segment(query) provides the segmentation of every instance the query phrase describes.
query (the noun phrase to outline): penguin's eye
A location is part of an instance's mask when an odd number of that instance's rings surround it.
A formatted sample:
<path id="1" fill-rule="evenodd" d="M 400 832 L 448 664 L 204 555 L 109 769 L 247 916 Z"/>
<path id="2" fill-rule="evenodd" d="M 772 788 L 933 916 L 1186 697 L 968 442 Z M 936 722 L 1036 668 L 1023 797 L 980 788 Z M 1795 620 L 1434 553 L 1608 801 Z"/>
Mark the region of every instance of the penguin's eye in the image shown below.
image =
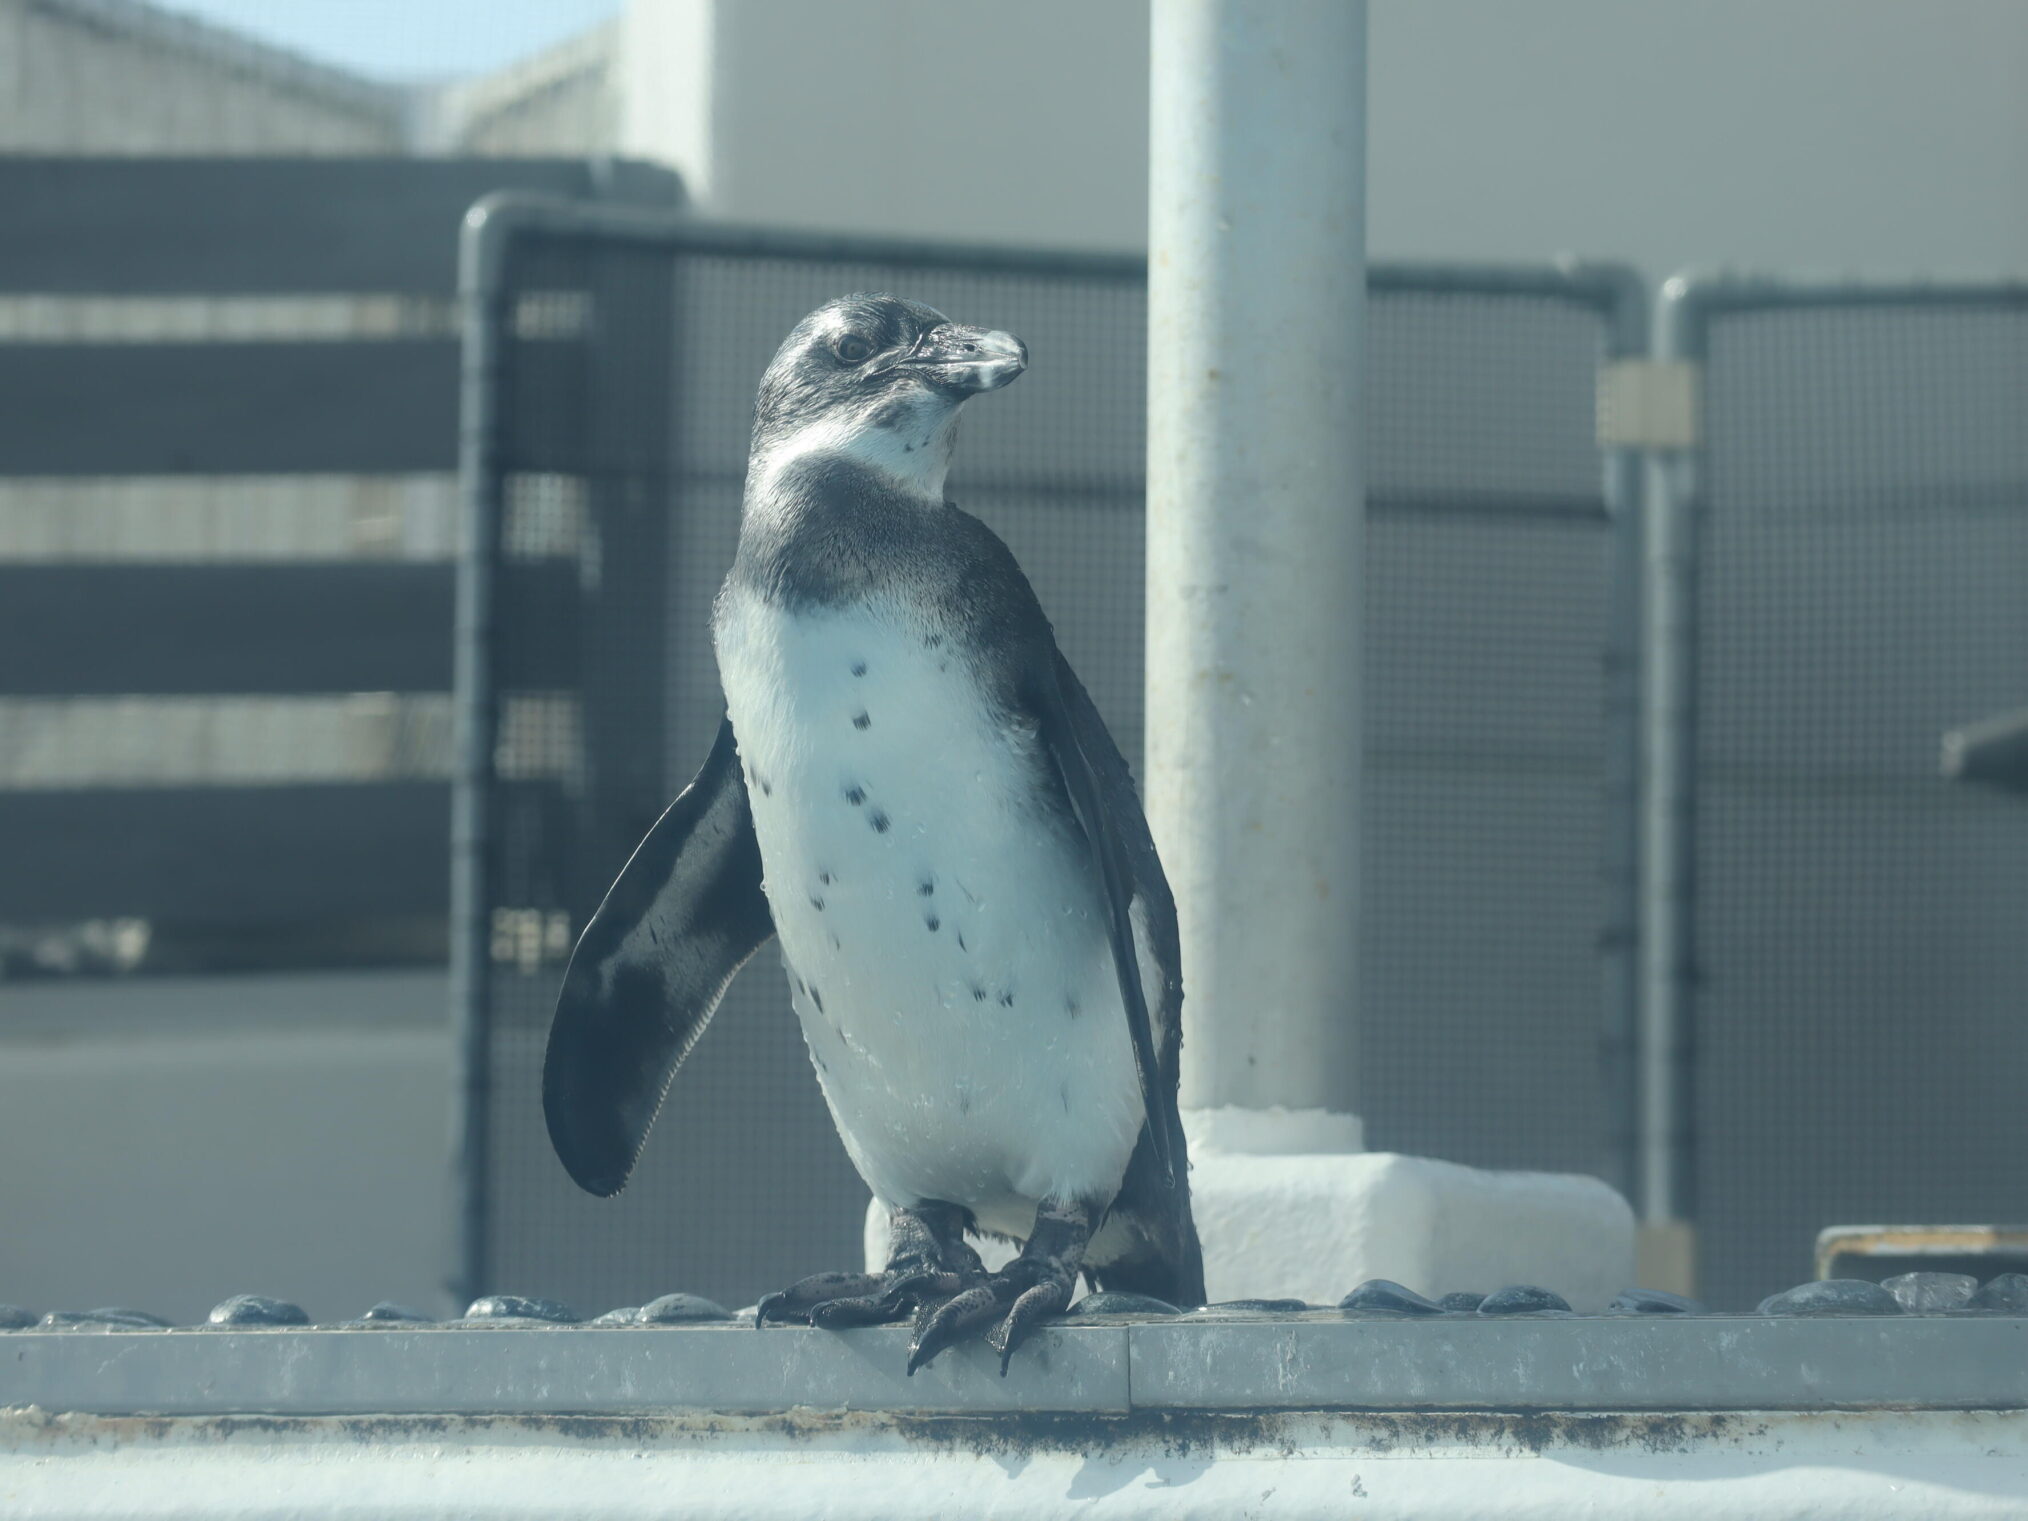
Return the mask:
<path id="1" fill-rule="evenodd" d="M 847 332 L 834 341 L 833 352 L 844 363 L 857 365 L 872 356 L 875 344 L 861 334 Z"/>

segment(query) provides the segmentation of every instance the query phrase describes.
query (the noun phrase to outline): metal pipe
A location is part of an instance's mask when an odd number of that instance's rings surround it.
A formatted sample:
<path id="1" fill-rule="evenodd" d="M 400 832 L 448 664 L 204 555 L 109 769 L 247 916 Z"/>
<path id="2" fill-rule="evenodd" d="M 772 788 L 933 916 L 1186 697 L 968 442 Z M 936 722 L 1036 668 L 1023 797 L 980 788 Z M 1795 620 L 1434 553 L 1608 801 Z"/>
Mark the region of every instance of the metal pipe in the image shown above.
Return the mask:
<path id="1" fill-rule="evenodd" d="M 1355 1110 L 1363 538 L 1365 0 L 1155 0 L 1152 16 L 1147 593 L 1147 787 L 1150 817 L 1178 900 L 1187 981 L 1184 1104 L 1196 1108 Z"/>
<path id="2" fill-rule="evenodd" d="M 450 990 L 453 1031 L 452 1177 L 455 1207 L 454 1258 L 445 1288 L 461 1308 L 484 1291 L 489 1199 L 485 1175 L 489 1145 L 491 1059 L 487 906 L 489 805 L 497 715 L 490 667 L 493 594 L 504 482 L 498 445 L 502 344 L 506 330 L 504 250 L 514 228 L 512 217 L 492 217 L 484 202 L 469 213 L 461 231 L 459 281 L 462 346 L 459 473 L 463 542 L 457 567 L 455 629 L 455 767 L 451 821 Z"/>
<path id="3" fill-rule="evenodd" d="M 1653 1226 L 1688 1219 L 1692 1212 L 1689 1009 L 1694 972 L 1694 820 L 1697 497 L 1695 450 L 1648 451 L 1643 558 L 1643 692 L 1640 958 L 1638 1195 L 1641 1218 Z M 1665 283 L 1656 309 L 1655 356 L 1660 361 L 1700 360 L 1693 287 L 1679 276 Z"/>
<path id="4" fill-rule="evenodd" d="M 661 248 L 673 253 L 869 264 L 896 264 L 1026 276 L 1141 281 L 1148 265 L 1144 256 L 963 242 L 952 240 L 811 232 L 730 222 L 702 221 L 685 209 L 590 201 L 531 191 L 500 191 L 479 201 L 470 216 L 490 228 L 491 260 L 516 236 L 546 235 Z M 1631 273 L 1624 265 L 1576 260 L 1471 263 L 1382 260 L 1365 264 L 1369 292 L 1540 297 L 1606 313 L 1616 313 Z"/>

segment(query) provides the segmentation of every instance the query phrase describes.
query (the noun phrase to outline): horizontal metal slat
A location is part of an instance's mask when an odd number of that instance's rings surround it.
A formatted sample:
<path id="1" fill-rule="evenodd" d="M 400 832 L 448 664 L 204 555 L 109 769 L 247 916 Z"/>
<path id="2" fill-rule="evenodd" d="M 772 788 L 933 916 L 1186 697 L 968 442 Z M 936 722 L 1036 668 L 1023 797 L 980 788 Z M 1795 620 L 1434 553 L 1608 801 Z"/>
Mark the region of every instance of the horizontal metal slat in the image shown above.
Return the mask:
<path id="1" fill-rule="evenodd" d="M 466 209 L 487 193 L 507 189 L 663 206 L 681 202 L 680 180 L 672 172 L 647 164 L 559 159 L 231 159 L 0 157 L 0 205 L 6 208 L 7 231 L 0 241 L 0 290 L 53 294 L 255 295 L 289 293 L 451 293 L 456 287 L 457 231 Z"/>
<path id="2" fill-rule="evenodd" d="M 252 788 L 100 789 L 0 792 L 0 921 L 23 922 L 130 916 L 189 922 L 270 922 L 447 912 L 450 788 L 443 782 L 393 782 L 369 785 L 294 785 Z"/>
<path id="3" fill-rule="evenodd" d="M 446 690 L 451 678 L 453 569 L 449 564 L 341 563 L 304 564 L 61 564 L 0 567 L 0 692 L 24 696 L 199 693 L 220 695 Z"/>
<path id="4" fill-rule="evenodd" d="M 326 342 L 0 345 L 0 474 L 20 476 L 117 475 L 356 474 L 450 471 L 456 465 L 458 348 L 450 339 Z"/>
<path id="5" fill-rule="evenodd" d="M 166 565 L 144 563 L 0 565 L 0 694 L 37 697 L 190 694 L 223 695 L 447 691 L 452 685 L 455 568 L 448 563 L 342 562 Z M 522 687 L 559 687 L 573 679 L 576 662 L 576 567 L 568 561 L 510 565 L 501 581 L 500 668 Z"/>

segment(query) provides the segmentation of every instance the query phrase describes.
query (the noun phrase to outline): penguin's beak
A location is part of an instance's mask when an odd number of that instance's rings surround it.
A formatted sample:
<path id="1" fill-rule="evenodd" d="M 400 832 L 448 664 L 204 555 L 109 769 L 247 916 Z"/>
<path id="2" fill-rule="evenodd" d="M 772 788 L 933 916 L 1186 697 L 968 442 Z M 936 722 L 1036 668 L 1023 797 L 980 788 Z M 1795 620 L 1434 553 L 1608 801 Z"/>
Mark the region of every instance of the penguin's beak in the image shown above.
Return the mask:
<path id="1" fill-rule="evenodd" d="M 946 323 L 925 332 L 898 367 L 917 371 L 941 388 L 961 396 L 1002 388 L 1020 375 L 1027 365 L 1026 345 L 1006 332 Z"/>

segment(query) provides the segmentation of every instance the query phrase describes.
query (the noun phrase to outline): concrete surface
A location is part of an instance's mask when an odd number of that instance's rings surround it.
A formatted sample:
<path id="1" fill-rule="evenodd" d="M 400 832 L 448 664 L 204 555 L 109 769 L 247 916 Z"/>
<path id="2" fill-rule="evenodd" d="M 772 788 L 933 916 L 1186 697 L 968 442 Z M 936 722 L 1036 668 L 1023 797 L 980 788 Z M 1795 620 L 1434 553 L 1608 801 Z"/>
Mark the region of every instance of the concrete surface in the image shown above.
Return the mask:
<path id="1" fill-rule="evenodd" d="M 1192 1516 L 1531 1517 L 2018 1517 L 2028 1497 L 2028 1320 L 1772 1321 L 1728 1318 L 1346 1320 L 1315 1316 L 1262 1322 L 1178 1321 L 1050 1328 L 1002 1384 L 984 1348 L 967 1348 L 907 1381 L 899 1375 L 906 1330 L 685 1329 L 0 1333 L 0 1498 L 8 1517 L 623 1517 Z M 81 1404 L 158 1409 L 142 1417 L 67 1409 Z"/>
<path id="2" fill-rule="evenodd" d="M 0 1332 L 0 1407 L 114 1416 L 514 1414 L 644 1416 L 679 1410 L 755 1414 L 803 1409 L 954 1415 L 1272 1410 L 1595 1411 L 2028 1408 L 2028 1318 L 1988 1314 L 1872 1316 L 1505 1315 L 1357 1316 L 1332 1310 L 1286 1315 L 1200 1314 L 1160 1318 L 1096 1317 L 1050 1325 L 1019 1351 L 1003 1379 L 997 1354 L 982 1342 L 963 1343 L 912 1376 L 904 1374 L 909 1327 L 877 1327 L 842 1333 L 731 1322 L 663 1327 L 448 1325 L 367 1329 L 67 1329 Z"/>

